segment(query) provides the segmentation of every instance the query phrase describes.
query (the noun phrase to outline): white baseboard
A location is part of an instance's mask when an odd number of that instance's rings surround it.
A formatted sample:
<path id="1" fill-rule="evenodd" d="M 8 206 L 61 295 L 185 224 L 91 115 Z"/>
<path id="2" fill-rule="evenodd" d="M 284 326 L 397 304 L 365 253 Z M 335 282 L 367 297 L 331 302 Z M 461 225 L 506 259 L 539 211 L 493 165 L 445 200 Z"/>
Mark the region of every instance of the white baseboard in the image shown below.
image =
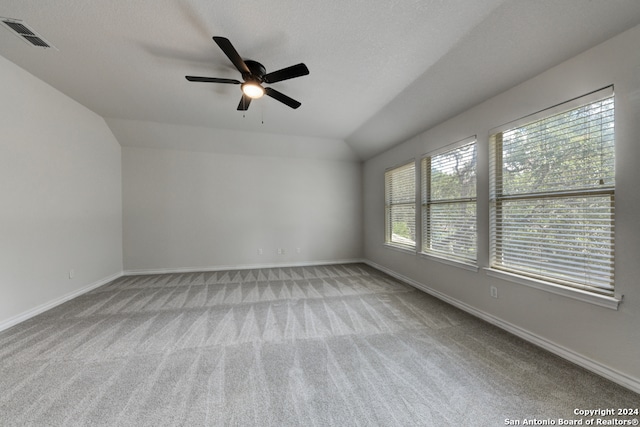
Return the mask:
<path id="1" fill-rule="evenodd" d="M 476 308 L 429 287 L 423 284 L 376 263 L 365 259 L 364 263 L 416 288 L 425 292 L 454 306 L 496 326 L 571 362 L 635 392 L 640 394 L 640 380 L 613 369 L 576 352 L 530 332 L 520 327 Z"/>
<path id="2" fill-rule="evenodd" d="M 199 272 L 210 272 L 215 271 L 238 270 L 259 269 L 274 268 L 289 268 L 294 267 L 317 266 L 339 264 L 364 263 L 364 259 L 343 259 L 341 260 L 330 260 L 309 262 L 281 263 L 247 264 L 233 265 L 226 265 L 203 267 L 166 268 L 146 269 L 129 269 L 124 271 L 124 275 L 128 276 L 133 275 L 162 274 L 188 273 Z"/>
<path id="3" fill-rule="evenodd" d="M 124 275 L 120 272 L 94 282 L 79 289 L 33 308 L 15 316 L 0 322 L 0 332 L 17 324 L 25 321 L 33 317 L 57 306 L 92 290 L 108 283 Z"/>

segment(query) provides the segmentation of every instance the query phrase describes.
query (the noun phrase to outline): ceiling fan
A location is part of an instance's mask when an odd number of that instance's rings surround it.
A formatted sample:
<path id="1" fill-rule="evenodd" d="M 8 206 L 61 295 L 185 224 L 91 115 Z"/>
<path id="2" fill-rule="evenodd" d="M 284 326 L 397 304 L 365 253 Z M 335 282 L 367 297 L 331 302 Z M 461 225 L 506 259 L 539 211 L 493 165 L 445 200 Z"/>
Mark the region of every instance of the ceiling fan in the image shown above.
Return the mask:
<path id="1" fill-rule="evenodd" d="M 251 100 L 259 98 L 265 95 L 269 96 L 294 109 L 300 107 L 301 103 L 270 87 L 262 87 L 263 82 L 269 84 L 310 74 L 306 65 L 302 63 L 268 73 L 263 65 L 256 61 L 248 60 L 243 60 L 231 43 L 227 38 L 214 36 L 213 39 L 242 75 L 244 82 L 233 79 L 209 77 L 185 76 L 188 81 L 195 82 L 200 82 L 217 83 L 241 85 L 242 93 L 242 97 L 236 110 L 244 111 L 248 110 Z"/>

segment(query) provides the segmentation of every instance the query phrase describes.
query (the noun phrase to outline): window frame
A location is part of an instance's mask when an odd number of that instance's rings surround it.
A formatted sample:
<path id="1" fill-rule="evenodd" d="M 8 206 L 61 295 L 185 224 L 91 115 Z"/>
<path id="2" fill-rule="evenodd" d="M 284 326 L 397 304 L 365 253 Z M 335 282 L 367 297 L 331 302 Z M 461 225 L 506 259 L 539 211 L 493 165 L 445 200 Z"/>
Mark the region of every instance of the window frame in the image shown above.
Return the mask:
<path id="1" fill-rule="evenodd" d="M 609 196 L 611 201 L 611 260 L 613 265 L 615 258 L 615 220 L 614 216 L 615 184 L 599 189 L 584 189 L 566 191 L 558 190 L 553 190 L 536 194 L 525 193 L 514 196 L 501 194 L 503 179 L 502 175 L 503 163 L 502 136 L 504 132 L 548 118 L 607 98 L 614 97 L 613 86 L 609 86 L 546 109 L 490 130 L 489 134 L 490 148 L 490 201 L 490 262 L 489 267 L 485 269 L 488 275 L 511 281 L 610 308 L 617 309 L 622 298 L 615 295 L 616 288 L 613 281 L 616 271 L 612 272 L 612 289 L 609 293 L 588 284 L 581 285 L 574 282 L 568 282 L 542 275 L 537 275 L 515 268 L 506 268 L 495 261 L 500 257 L 502 244 L 498 236 L 503 228 L 503 205 L 505 201 L 532 199 L 542 200 L 560 196 L 574 197 L 600 195 Z"/>
<path id="2" fill-rule="evenodd" d="M 405 251 L 409 251 L 415 253 L 418 243 L 418 237 L 417 222 L 415 216 L 417 199 L 416 195 L 418 186 L 416 180 L 417 176 L 416 171 L 417 168 L 415 158 L 398 164 L 385 170 L 384 179 L 385 219 L 384 244 L 388 247 Z M 400 242 L 393 241 L 393 226 L 391 216 L 393 207 L 401 206 L 412 207 L 414 210 L 413 220 L 414 230 L 414 239 L 413 244 L 407 244 Z M 407 168 L 413 168 L 413 199 L 397 203 L 390 202 L 389 197 L 389 175 L 395 172 L 400 172 Z"/>
<path id="3" fill-rule="evenodd" d="M 478 254 L 477 229 L 478 210 L 478 196 L 477 159 L 478 147 L 477 136 L 474 135 L 447 145 L 423 155 L 420 161 L 421 169 L 420 175 L 422 188 L 420 211 L 421 237 L 420 246 L 420 254 L 428 258 L 451 265 L 457 266 L 474 271 L 478 270 L 477 264 Z M 475 223 L 475 255 L 474 259 L 456 256 L 447 252 L 430 249 L 426 248 L 431 244 L 432 226 L 431 228 L 430 213 L 433 205 L 447 205 L 460 204 L 462 203 L 466 204 L 471 203 L 475 204 L 475 213 L 474 217 Z M 475 145 L 476 154 L 475 193 L 475 197 L 469 197 L 445 199 L 431 199 L 431 162 L 434 157 L 453 152 L 468 145 Z"/>

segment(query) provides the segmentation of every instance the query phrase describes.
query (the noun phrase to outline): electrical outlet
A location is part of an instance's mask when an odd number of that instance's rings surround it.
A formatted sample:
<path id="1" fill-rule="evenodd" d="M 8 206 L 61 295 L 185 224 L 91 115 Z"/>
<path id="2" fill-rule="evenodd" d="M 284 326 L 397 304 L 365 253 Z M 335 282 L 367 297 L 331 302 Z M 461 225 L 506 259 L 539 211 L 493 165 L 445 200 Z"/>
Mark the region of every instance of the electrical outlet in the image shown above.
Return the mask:
<path id="1" fill-rule="evenodd" d="M 491 297 L 496 298 L 497 300 L 498 296 L 498 291 L 497 287 L 493 286 L 491 286 L 490 289 L 490 293 Z"/>
<path id="2" fill-rule="evenodd" d="M 301 253 L 301 248 L 296 248 L 296 253 L 299 254 Z"/>
<path id="3" fill-rule="evenodd" d="M 69 272 L 69 279 L 73 279 L 75 275 L 75 271 L 74 269 L 70 269 Z"/>
<path id="4" fill-rule="evenodd" d="M 264 254 L 263 253 L 263 249 L 262 248 L 258 248 L 257 250 L 257 254 L 260 255 Z"/>
<path id="5" fill-rule="evenodd" d="M 283 255 L 285 254 L 285 249 L 283 248 L 278 248 L 278 254 Z"/>

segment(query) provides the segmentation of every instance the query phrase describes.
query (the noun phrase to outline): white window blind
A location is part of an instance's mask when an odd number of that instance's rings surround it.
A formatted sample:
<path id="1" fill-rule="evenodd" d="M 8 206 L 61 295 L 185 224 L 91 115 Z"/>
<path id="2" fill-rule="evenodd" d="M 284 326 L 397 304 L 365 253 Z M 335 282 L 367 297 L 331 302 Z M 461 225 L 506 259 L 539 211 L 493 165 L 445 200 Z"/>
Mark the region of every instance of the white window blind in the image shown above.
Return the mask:
<path id="1" fill-rule="evenodd" d="M 402 166 L 387 170 L 385 174 L 385 243 L 395 246 L 412 249 L 415 248 L 416 243 L 415 212 L 416 190 L 415 181 L 415 163 L 411 162 Z"/>
<path id="2" fill-rule="evenodd" d="M 475 264 L 477 256 L 476 205 L 476 180 L 477 146 L 474 137 L 471 143 L 467 140 L 444 152 L 423 158 L 422 163 L 423 200 L 422 205 L 422 252 L 456 261 Z"/>
<path id="3" fill-rule="evenodd" d="M 614 99 L 610 88 L 582 99 L 573 100 L 571 106 L 561 105 L 544 114 L 537 113 L 535 121 L 505 128 L 491 136 L 491 267 L 542 280 L 606 295 L 614 295 L 614 202 L 615 184 L 614 161 Z"/>

